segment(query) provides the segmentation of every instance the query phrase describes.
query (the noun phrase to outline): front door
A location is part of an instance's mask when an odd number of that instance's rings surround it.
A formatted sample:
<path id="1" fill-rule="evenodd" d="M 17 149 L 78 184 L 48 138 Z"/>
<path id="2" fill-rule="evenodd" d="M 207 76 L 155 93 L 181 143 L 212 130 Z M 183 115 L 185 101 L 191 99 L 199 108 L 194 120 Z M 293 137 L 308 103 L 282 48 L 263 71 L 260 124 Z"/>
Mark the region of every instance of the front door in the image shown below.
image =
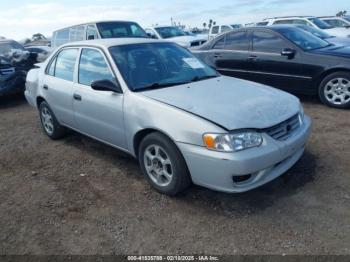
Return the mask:
<path id="1" fill-rule="evenodd" d="M 106 80 L 117 81 L 111 69 L 105 56 L 100 50 L 92 48 L 84 48 L 82 49 L 78 68 L 78 79 L 74 89 L 73 99 L 73 106 L 78 129 L 82 132 L 95 138 L 121 148 L 126 148 L 126 142 L 124 129 L 123 106 L 123 94 L 119 94 L 111 91 L 96 91 L 91 88 L 92 81 L 101 80 Z"/>
<path id="2" fill-rule="evenodd" d="M 290 43 L 279 35 L 271 31 L 255 30 L 252 36 L 252 51 L 249 56 L 249 58 L 252 64 L 251 69 L 252 76 L 254 81 L 289 91 L 301 91 L 307 87 L 309 87 L 311 83 L 311 78 L 303 74 L 303 60 L 301 51 L 297 51 L 295 46 Z M 286 49 L 295 50 L 295 55 L 291 57 L 285 56 L 280 53 Z"/>

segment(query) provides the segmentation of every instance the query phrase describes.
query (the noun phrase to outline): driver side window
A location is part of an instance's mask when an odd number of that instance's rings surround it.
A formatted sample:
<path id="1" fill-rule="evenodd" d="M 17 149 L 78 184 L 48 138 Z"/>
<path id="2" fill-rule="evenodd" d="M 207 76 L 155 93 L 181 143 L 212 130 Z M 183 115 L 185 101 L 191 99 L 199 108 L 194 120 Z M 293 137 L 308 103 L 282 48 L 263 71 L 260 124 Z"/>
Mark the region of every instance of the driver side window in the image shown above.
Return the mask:
<path id="1" fill-rule="evenodd" d="M 285 41 L 280 37 L 279 36 L 269 32 L 259 31 L 255 31 L 253 34 L 253 51 L 256 52 L 275 53 L 279 53 L 281 52 L 283 48 L 287 47 Z"/>

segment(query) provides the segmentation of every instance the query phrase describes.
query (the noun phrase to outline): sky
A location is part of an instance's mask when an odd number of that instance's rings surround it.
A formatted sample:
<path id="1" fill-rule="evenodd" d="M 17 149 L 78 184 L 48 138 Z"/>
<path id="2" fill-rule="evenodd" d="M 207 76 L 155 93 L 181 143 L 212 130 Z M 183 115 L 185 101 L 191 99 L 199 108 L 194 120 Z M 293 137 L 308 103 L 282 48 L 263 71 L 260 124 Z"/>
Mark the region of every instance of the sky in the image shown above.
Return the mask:
<path id="1" fill-rule="evenodd" d="M 257 22 L 267 17 L 290 15 L 312 15 L 316 16 L 335 15 L 338 11 L 350 9 L 350 0 L 225 0 L 200 0 L 138 0 L 67 0 L 55 1 L 45 0 L 0 0 L 0 36 L 20 40 L 36 33 L 42 33 L 50 37 L 53 31 L 65 27 L 85 22 L 101 20 L 129 20 L 137 22 L 144 28 L 155 24 L 164 25 L 170 25 L 172 18 L 182 24 L 193 27 L 202 27 L 203 23 L 212 19 L 219 24 L 226 24 Z"/>

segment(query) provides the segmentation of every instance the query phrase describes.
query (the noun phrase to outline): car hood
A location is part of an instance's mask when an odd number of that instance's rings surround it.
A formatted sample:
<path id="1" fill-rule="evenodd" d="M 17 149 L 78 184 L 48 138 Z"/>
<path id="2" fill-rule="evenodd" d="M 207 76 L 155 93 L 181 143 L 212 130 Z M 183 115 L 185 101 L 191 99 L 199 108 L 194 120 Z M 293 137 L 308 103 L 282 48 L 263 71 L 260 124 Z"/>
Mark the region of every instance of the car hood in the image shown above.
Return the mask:
<path id="1" fill-rule="evenodd" d="M 208 120 L 228 130 L 251 128 L 261 129 L 273 126 L 289 118 L 298 113 L 300 104 L 299 100 L 295 97 L 282 91 L 252 82 L 239 79 L 222 76 L 217 78 L 191 83 L 189 84 L 141 92 L 144 96 L 178 108 Z"/>
<path id="2" fill-rule="evenodd" d="M 350 46 L 350 37 L 334 37 L 325 39 L 327 41 L 334 44 L 339 45 L 346 46 Z"/>
<path id="3" fill-rule="evenodd" d="M 331 28 L 329 29 L 325 29 L 326 32 L 332 35 L 342 37 L 348 37 L 350 34 L 350 29 L 346 28 Z"/>
<path id="4" fill-rule="evenodd" d="M 175 37 L 164 39 L 172 42 L 180 43 L 178 44 L 185 43 L 191 43 L 197 41 L 198 41 L 200 40 L 193 36 L 177 36 L 179 37 Z"/>
<path id="5" fill-rule="evenodd" d="M 339 45 L 336 44 L 331 46 L 319 49 L 309 51 L 312 53 L 327 55 L 329 55 L 341 57 L 350 58 L 350 46 L 347 46 Z"/>

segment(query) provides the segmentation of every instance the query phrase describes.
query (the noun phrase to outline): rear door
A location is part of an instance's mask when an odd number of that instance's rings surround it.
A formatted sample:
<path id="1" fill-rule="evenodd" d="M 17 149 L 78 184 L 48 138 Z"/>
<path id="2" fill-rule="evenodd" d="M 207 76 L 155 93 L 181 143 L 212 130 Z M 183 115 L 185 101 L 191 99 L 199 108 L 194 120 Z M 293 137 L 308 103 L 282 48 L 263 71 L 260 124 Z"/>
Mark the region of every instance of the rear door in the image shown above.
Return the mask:
<path id="1" fill-rule="evenodd" d="M 43 89 L 43 93 L 46 100 L 60 123 L 71 127 L 75 127 L 74 114 L 72 105 L 72 101 L 74 85 L 74 71 L 79 51 L 79 48 L 66 48 L 59 52 L 58 55 L 51 60 L 49 65 L 44 76 L 41 88 Z"/>
<path id="2" fill-rule="evenodd" d="M 73 95 L 74 99 L 73 106 L 75 113 L 75 117 L 78 128 L 81 132 L 108 143 L 121 148 L 126 148 L 126 143 L 124 129 L 123 106 L 123 94 L 119 94 L 111 91 L 96 91 L 91 88 L 91 82 L 98 80 L 106 80 L 117 81 L 111 69 L 108 61 L 104 54 L 101 50 L 94 48 L 83 48 L 81 52 L 78 68 L 78 73 L 77 82 L 75 86 Z"/>
<path id="3" fill-rule="evenodd" d="M 239 30 L 241 31 L 236 31 L 225 34 L 224 39 L 220 39 L 212 51 L 212 55 L 214 62 L 215 66 L 217 70 L 224 74 L 229 76 L 242 77 L 247 77 L 247 70 L 250 70 L 249 53 L 250 48 L 251 44 L 250 38 L 248 30 Z"/>
<path id="4" fill-rule="evenodd" d="M 251 63 L 251 79 L 257 82 L 292 91 L 295 90 L 301 89 L 309 84 L 310 79 L 302 74 L 303 63 L 302 52 L 296 48 L 293 44 L 276 33 L 270 30 L 260 30 L 262 29 L 252 31 L 252 51 L 250 52 L 249 59 Z M 282 50 L 287 49 L 297 50 L 293 58 L 289 58 L 281 55 Z"/>

